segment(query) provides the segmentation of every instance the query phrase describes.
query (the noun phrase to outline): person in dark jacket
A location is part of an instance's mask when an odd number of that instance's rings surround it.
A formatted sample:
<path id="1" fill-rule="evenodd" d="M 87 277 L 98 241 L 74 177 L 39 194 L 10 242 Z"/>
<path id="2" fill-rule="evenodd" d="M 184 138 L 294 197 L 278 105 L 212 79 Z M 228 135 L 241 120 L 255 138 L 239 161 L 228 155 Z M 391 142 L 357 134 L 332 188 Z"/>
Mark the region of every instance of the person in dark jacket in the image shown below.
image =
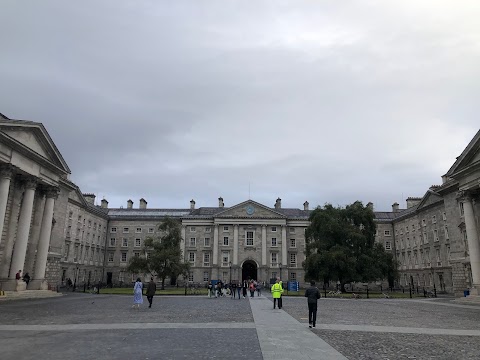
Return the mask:
<path id="1" fill-rule="evenodd" d="M 153 298 L 155 294 L 156 290 L 156 285 L 152 276 L 151 279 L 148 285 L 146 293 L 147 299 L 149 303 L 149 308 L 153 307 L 152 306 Z"/>
<path id="2" fill-rule="evenodd" d="M 310 283 L 311 286 L 307 289 L 305 293 L 305 297 L 307 297 L 307 300 L 309 312 L 309 328 L 315 328 L 317 312 L 317 300 L 321 297 L 319 289 L 315 286 L 315 281 L 311 280 Z"/>

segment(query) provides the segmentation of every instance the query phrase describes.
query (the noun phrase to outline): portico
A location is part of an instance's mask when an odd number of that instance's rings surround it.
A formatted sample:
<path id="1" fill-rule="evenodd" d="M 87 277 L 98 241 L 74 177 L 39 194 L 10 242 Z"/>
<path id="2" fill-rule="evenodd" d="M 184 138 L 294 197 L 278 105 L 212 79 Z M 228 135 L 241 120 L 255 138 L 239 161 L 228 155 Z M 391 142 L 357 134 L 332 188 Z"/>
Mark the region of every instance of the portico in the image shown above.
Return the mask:
<path id="1" fill-rule="evenodd" d="M 20 269 L 23 275 L 28 272 L 32 281 L 28 284 L 28 289 L 46 289 L 45 275 L 47 265 L 56 199 L 70 171 L 43 126 L 38 123 L 0 119 L 0 283 L 3 290 L 22 290 L 26 288 L 26 284 L 22 281 L 17 281 L 15 277 Z M 41 219 L 40 225 L 34 225 L 37 219 Z"/>

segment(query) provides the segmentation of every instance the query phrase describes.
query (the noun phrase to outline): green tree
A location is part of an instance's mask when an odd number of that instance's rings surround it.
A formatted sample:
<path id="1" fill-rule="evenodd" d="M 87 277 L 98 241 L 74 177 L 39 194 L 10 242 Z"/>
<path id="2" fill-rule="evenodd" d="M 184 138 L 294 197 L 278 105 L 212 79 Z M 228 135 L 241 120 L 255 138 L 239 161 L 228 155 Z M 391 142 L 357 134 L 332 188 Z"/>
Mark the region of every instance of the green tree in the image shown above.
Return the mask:
<path id="1" fill-rule="evenodd" d="M 164 289 L 165 280 L 168 276 L 177 278 L 180 275 L 187 275 L 189 270 L 189 264 L 182 261 L 180 245 L 181 239 L 181 227 L 179 221 L 171 218 L 165 218 L 158 226 L 160 234 L 156 237 L 150 237 L 145 240 L 144 245 L 144 251 L 145 255 L 131 258 L 128 265 L 127 270 L 133 273 L 149 273 L 158 276 L 161 280 L 161 289 Z"/>
<path id="2" fill-rule="evenodd" d="M 304 263 L 305 275 L 306 280 L 312 279 L 323 280 L 325 284 L 330 281 L 339 281 L 343 292 L 345 283 L 360 281 L 365 282 L 388 279 L 390 284 L 397 275 L 397 267 L 392 255 L 386 252 L 381 244 L 375 243 L 375 235 L 376 229 L 373 211 L 358 201 L 343 208 L 326 204 L 323 208 L 319 207 L 313 211 L 310 217 L 310 225 L 306 231 L 306 259 Z"/>

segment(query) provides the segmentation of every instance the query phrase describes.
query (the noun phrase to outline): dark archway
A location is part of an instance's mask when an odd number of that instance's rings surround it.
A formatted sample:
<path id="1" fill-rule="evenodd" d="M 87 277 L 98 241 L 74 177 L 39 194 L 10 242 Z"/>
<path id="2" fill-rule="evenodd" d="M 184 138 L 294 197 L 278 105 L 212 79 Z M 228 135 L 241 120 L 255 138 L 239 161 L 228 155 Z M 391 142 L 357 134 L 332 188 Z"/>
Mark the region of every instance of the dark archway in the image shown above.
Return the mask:
<path id="1" fill-rule="evenodd" d="M 251 260 L 248 260 L 243 263 L 242 270 L 242 281 L 249 280 L 257 280 L 257 266 L 255 262 Z"/>

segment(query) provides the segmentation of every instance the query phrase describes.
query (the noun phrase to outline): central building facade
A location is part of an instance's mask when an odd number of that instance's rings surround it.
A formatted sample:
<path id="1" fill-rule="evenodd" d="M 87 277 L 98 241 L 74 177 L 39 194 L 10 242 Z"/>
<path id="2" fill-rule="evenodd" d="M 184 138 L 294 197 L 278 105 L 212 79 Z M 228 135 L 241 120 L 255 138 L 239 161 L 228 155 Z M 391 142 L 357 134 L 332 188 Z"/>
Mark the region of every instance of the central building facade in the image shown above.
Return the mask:
<path id="1" fill-rule="evenodd" d="M 277 199 L 273 209 L 252 200 L 246 201 L 231 207 L 225 207 L 223 199 L 219 198 L 219 207 L 195 207 L 195 200 L 191 201 L 189 209 L 147 209 L 145 200 L 141 199 L 139 208 L 134 208 L 131 199 L 127 203 L 127 208 L 109 209 L 109 222 L 106 269 L 107 282 L 130 282 L 136 275 L 127 273 L 125 269 L 131 256 L 141 256 L 144 238 L 156 235 L 158 224 L 166 217 L 178 218 L 181 222 L 182 230 L 182 257 L 191 265 L 188 281 L 202 284 L 211 280 L 233 281 L 238 282 L 248 279 L 268 282 L 272 278 L 279 277 L 293 281 L 303 281 L 304 273 L 302 266 L 305 248 L 305 233 L 310 213 L 308 202 L 304 202 L 304 209 L 282 208 L 281 199 Z"/>

